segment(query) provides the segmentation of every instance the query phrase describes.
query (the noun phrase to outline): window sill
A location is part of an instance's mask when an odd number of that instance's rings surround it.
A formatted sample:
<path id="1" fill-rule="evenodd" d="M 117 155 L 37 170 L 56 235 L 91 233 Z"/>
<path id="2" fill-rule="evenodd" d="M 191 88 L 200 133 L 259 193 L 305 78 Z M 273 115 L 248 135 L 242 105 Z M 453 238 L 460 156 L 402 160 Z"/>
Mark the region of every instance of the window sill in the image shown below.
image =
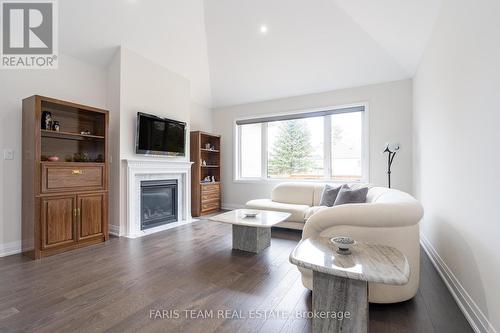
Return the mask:
<path id="1" fill-rule="evenodd" d="M 290 183 L 329 183 L 334 184 L 357 183 L 367 183 L 370 181 L 364 180 L 342 180 L 320 179 L 265 179 L 261 178 L 255 179 L 250 178 L 246 179 L 240 179 L 233 179 L 233 183 L 238 184 L 276 184 L 289 182 Z"/>

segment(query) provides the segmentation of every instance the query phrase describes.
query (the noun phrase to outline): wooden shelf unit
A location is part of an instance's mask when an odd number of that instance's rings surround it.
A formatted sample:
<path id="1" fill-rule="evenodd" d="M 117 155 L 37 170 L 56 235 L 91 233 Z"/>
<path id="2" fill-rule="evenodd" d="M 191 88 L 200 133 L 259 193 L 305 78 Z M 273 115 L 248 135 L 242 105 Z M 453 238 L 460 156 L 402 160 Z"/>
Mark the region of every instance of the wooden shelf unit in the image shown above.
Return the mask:
<path id="1" fill-rule="evenodd" d="M 44 137 L 48 137 L 65 139 L 76 140 L 96 139 L 100 139 L 104 140 L 106 138 L 103 136 L 92 135 L 86 134 L 82 134 L 66 132 L 47 130 L 42 129 L 41 132 L 41 136 Z"/>
<path id="2" fill-rule="evenodd" d="M 199 131 L 192 131 L 190 135 L 190 156 L 193 163 L 191 171 L 192 177 L 191 188 L 192 186 L 191 197 L 191 204 L 192 216 L 196 217 L 220 211 L 221 207 L 221 186 L 220 182 L 221 172 L 221 153 L 220 149 L 221 145 L 221 136 Z M 215 182 L 204 182 L 203 179 L 208 176 L 215 177 Z M 214 149 L 208 149 L 204 146 L 208 143 L 214 147 Z M 207 165 L 202 165 L 203 159 Z"/>
<path id="3" fill-rule="evenodd" d="M 109 111 L 46 97 L 35 95 L 23 100 L 22 131 L 22 148 L 23 152 L 22 163 L 23 182 L 22 189 L 22 253 L 34 259 L 106 241 L 108 237 L 108 174 L 109 170 L 108 151 L 108 129 Z M 41 129 L 42 111 L 49 111 L 52 115 L 52 120 L 60 122 L 60 131 Z M 50 156 L 57 156 L 60 160 L 56 162 L 47 161 Z M 79 134 L 83 131 L 90 131 L 91 134 Z"/>

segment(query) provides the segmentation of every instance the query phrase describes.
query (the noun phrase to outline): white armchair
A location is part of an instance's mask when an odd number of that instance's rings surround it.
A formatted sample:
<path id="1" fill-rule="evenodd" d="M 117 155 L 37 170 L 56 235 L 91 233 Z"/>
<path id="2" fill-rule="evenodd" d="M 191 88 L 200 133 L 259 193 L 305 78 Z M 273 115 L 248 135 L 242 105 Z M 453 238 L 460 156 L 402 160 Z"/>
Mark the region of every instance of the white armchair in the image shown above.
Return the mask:
<path id="1" fill-rule="evenodd" d="M 423 209 L 419 202 L 408 194 L 397 190 L 380 187 L 373 187 L 368 190 L 367 203 L 342 205 L 322 209 L 314 214 L 306 221 L 303 231 L 302 239 L 313 237 L 331 237 L 343 235 L 352 237 L 356 240 L 392 246 L 398 249 L 407 257 L 411 269 L 409 283 L 403 286 L 393 286 L 378 284 L 369 284 L 369 301 L 375 303 L 392 303 L 404 301 L 410 299 L 416 295 L 419 283 L 420 254 L 419 241 L 419 222 L 423 215 Z M 312 274 L 310 270 L 300 268 L 303 285 L 312 291 Z"/>

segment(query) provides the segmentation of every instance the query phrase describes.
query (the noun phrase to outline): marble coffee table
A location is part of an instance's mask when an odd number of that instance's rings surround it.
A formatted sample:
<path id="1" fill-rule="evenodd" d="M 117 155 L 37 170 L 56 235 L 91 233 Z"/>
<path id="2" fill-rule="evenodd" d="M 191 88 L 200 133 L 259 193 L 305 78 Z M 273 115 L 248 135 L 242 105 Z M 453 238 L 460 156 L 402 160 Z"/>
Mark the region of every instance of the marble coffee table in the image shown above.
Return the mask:
<path id="1" fill-rule="evenodd" d="M 351 248 L 352 254 L 348 255 L 337 254 L 335 245 L 330 243 L 329 238 L 313 238 L 302 240 L 290 254 L 290 263 L 313 271 L 313 313 L 318 315 L 313 316 L 313 333 L 324 332 L 353 332 L 360 333 L 368 331 L 368 282 L 396 285 L 403 285 L 409 282 L 410 269 L 406 258 L 400 251 L 390 246 L 376 245 L 359 242 Z"/>
<path id="2" fill-rule="evenodd" d="M 271 238 L 271 227 L 286 220 L 291 214 L 287 213 L 262 210 L 256 210 L 252 209 L 252 211 L 258 211 L 258 214 L 254 217 L 245 217 L 244 213 L 245 209 L 238 209 L 211 217 L 209 220 L 224 223 L 232 224 L 232 237 L 233 249 L 256 253 L 258 253 L 270 246 Z"/>

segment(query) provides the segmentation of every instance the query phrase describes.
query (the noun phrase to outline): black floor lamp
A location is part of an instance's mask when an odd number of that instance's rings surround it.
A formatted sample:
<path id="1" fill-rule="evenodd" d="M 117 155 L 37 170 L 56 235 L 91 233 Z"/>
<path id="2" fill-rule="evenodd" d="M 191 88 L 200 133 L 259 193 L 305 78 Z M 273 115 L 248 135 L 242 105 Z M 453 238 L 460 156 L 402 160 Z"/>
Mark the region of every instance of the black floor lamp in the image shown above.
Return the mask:
<path id="1" fill-rule="evenodd" d="M 388 187 L 391 188 L 391 167 L 395 156 L 400 147 L 398 143 L 391 144 L 386 142 L 385 147 L 383 153 L 388 153 L 388 166 L 387 170 L 388 180 Z"/>

